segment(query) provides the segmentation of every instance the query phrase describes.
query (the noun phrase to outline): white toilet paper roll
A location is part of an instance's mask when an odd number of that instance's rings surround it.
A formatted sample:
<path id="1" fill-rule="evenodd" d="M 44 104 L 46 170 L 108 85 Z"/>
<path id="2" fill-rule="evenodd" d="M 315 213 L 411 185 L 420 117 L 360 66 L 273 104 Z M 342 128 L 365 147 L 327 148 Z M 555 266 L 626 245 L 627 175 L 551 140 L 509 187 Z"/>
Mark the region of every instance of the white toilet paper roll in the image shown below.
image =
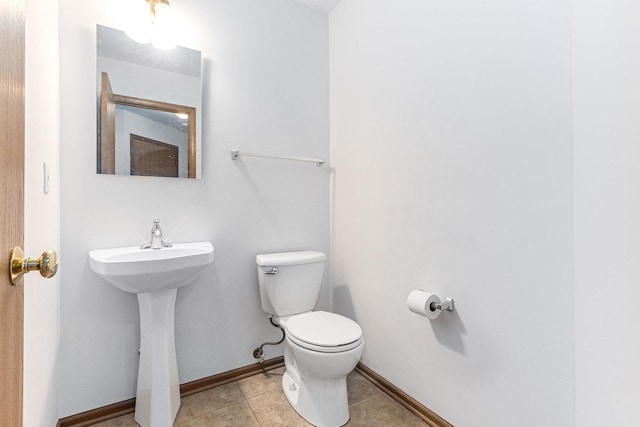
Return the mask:
<path id="1" fill-rule="evenodd" d="M 407 304 L 410 311 L 421 315 L 431 319 L 436 319 L 440 314 L 442 310 L 431 310 L 431 303 L 440 304 L 441 302 L 440 298 L 437 295 L 431 294 L 422 290 L 414 290 L 409 295 L 407 299 Z"/>

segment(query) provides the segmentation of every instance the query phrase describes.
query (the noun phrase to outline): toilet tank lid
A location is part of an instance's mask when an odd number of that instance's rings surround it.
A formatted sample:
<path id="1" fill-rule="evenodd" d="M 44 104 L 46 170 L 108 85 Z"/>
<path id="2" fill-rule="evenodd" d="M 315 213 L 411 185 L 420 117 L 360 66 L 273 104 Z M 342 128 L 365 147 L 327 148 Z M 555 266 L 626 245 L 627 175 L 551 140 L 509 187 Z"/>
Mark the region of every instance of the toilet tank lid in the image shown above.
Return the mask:
<path id="1" fill-rule="evenodd" d="M 306 264 L 324 261 L 326 260 L 326 256 L 323 252 L 309 251 L 301 251 L 299 252 L 273 253 L 274 254 L 261 254 L 256 256 L 256 262 L 258 266 L 278 266 L 295 265 Z"/>

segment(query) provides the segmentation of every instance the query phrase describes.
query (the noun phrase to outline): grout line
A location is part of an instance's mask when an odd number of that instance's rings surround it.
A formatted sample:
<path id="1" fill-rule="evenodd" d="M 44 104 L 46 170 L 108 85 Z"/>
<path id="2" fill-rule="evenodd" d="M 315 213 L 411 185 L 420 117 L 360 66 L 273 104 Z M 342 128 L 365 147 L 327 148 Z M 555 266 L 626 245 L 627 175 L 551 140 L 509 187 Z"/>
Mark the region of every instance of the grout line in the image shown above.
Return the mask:
<path id="1" fill-rule="evenodd" d="M 244 402 L 247 407 L 248 407 L 258 426 L 262 427 L 262 423 L 260 421 L 253 410 L 247 399 L 245 397 Z"/>
<path id="2" fill-rule="evenodd" d="M 263 425 L 249 402 L 249 398 L 248 400 L 245 396 L 245 401 L 247 404 L 258 425 L 262 427 Z"/>
<path id="3" fill-rule="evenodd" d="M 379 391 L 379 393 L 373 396 L 371 396 L 365 399 L 355 403 L 349 406 L 349 408 L 353 408 L 371 400 L 375 398 L 379 397 L 384 394 L 383 393 Z M 403 408 L 404 410 L 404 407 Z"/>
<path id="4" fill-rule="evenodd" d="M 263 427 L 263 424 L 257 415 L 253 408 L 249 402 L 250 399 L 253 399 L 259 396 L 266 394 L 268 392 L 264 392 L 254 396 L 252 396 L 249 398 L 242 393 L 242 389 L 240 389 L 241 392 L 244 398 L 246 403 L 250 410 L 254 418 L 260 427 Z M 267 378 L 269 378 L 269 372 L 279 368 L 271 368 L 273 369 L 265 370 L 263 368 L 263 371 L 254 375 L 255 376 L 259 375 L 263 375 Z M 238 382 L 242 380 L 239 380 L 235 382 Z M 270 390 L 269 392 L 273 391 L 274 390 Z M 247 377 L 250 378 L 252 377 Z"/>

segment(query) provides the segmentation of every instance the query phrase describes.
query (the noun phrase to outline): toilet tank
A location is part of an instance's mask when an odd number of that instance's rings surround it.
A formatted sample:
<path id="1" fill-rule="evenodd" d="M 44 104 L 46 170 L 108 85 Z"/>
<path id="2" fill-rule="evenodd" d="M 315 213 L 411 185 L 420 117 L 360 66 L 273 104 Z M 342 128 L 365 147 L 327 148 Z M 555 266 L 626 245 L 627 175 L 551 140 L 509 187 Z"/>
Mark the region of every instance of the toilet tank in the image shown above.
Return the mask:
<path id="1" fill-rule="evenodd" d="M 323 275 L 326 256 L 323 252 L 303 251 L 301 252 L 292 252 L 257 255 L 256 259 L 262 307 L 265 312 L 279 317 L 292 315 L 313 310 L 318 298 Z"/>

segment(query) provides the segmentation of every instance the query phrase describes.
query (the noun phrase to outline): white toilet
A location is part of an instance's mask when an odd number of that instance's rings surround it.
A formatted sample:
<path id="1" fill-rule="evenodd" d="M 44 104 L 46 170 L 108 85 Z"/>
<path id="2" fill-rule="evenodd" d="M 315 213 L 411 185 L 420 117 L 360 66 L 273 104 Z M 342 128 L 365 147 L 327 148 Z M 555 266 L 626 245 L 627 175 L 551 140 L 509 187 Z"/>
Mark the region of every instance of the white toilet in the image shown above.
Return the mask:
<path id="1" fill-rule="evenodd" d="M 361 327 L 355 322 L 343 316 L 322 311 L 313 311 L 320 291 L 326 255 L 320 252 L 306 251 L 258 255 L 256 259 L 262 307 L 285 331 L 286 335 L 284 351 L 285 367 L 282 383 L 284 393 L 293 408 L 310 423 L 320 427 L 337 427 L 345 424 L 349 418 L 346 377 L 355 367 L 363 353 L 364 341 Z"/>

